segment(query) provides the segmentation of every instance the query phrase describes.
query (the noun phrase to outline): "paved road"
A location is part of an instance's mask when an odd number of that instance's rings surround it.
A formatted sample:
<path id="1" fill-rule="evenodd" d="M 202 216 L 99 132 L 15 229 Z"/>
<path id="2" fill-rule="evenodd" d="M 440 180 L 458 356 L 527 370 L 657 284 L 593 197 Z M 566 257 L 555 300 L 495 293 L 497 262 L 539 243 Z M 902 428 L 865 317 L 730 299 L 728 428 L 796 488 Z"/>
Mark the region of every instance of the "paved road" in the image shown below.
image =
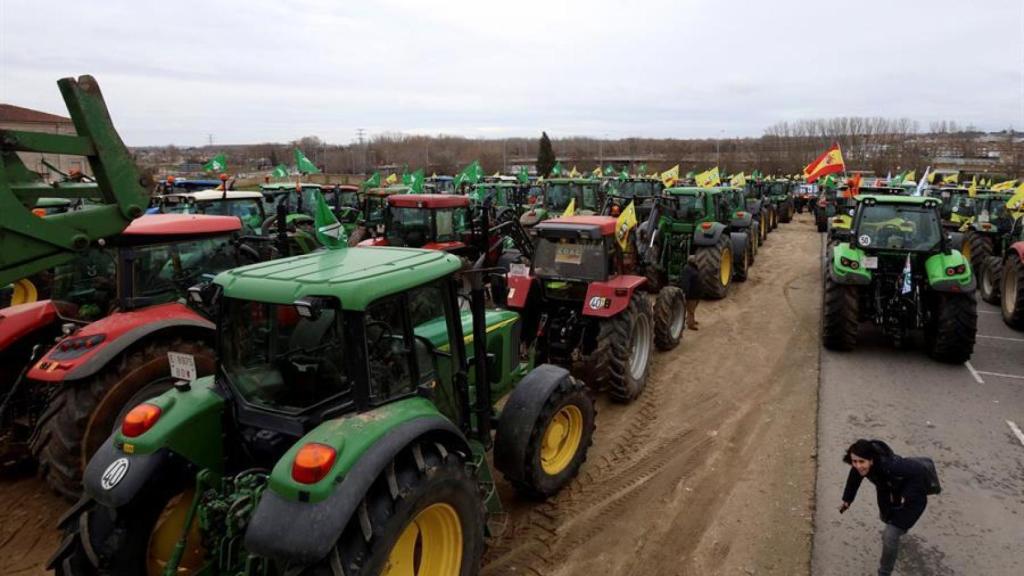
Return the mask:
<path id="1" fill-rule="evenodd" d="M 944 491 L 931 499 L 927 510 L 917 526 L 905 537 L 896 573 L 906 575 L 1019 575 L 1024 571 L 1024 438 L 1018 438 L 1007 421 L 1024 428 L 1024 333 L 1012 331 L 1002 323 L 998 309 L 979 300 L 978 340 L 973 357 L 967 366 L 948 366 L 930 360 L 921 349 L 893 350 L 877 331 L 861 329 L 862 339 L 856 352 L 840 354 L 822 349 L 818 430 L 818 466 L 812 572 L 814 576 L 874 575 L 881 546 L 879 521 L 873 485 L 865 481 L 853 507 L 841 517 L 837 511 L 848 468 L 840 459 L 850 443 L 861 437 L 885 439 L 899 455 L 928 455 L 936 461 Z"/>

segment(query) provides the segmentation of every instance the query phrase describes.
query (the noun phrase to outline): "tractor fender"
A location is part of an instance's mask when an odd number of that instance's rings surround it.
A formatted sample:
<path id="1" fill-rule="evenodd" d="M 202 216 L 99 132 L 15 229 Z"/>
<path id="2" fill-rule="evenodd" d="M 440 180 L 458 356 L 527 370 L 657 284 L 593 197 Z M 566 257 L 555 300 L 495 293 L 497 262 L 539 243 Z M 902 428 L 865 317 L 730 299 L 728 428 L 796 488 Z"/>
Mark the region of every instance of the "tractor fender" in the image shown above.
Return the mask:
<path id="1" fill-rule="evenodd" d="M 731 218 L 730 226 L 733 228 L 742 229 L 750 228 L 753 217 L 753 213 L 746 211 L 742 211 L 744 215 L 740 216 L 735 216 Z"/>
<path id="2" fill-rule="evenodd" d="M 52 348 L 28 372 L 27 377 L 34 380 L 50 382 L 77 380 L 91 376 L 99 371 L 118 355 L 131 346 L 158 333 L 175 329 L 185 329 L 213 335 L 216 328 L 214 324 L 195 311 L 182 304 L 175 302 L 111 315 L 90 324 L 65 339 L 70 340 L 92 337 L 102 337 L 99 343 L 82 353 L 82 349 L 60 350 L 60 344 Z"/>
<path id="3" fill-rule="evenodd" d="M 698 247 L 711 246 L 716 245 L 722 233 L 726 230 L 726 226 L 719 222 L 712 222 L 710 227 L 704 228 L 703 224 L 699 225 L 694 233 L 694 245 Z"/>
<path id="4" fill-rule="evenodd" d="M 865 255 L 863 251 L 845 242 L 841 242 L 834 247 L 831 252 L 831 261 L 828 269 L 828 273 L 833 281 L 838 284 L 851 285 L 869 285 L 872 279 L 872 274 L 870 270 L 865 268 L 863 264 Z"/>
<path id="5" fill-rule="evenodd" d="M 115 447 L 113 435 L 103 443 L 89 461 L 83 476 L 84 489 L 86 494 L 104 506 L 111 508 L 119 508 L 131 502 L 153 477 L 163 473 L 168 463 L 174 456 L 166 448 L 150 454 L 127 454 Z"/>
<path id="6" fill-rule="evenodd" d="M 1008 249 L 1014 252 L 1023 264 L 1024 262 L 1024 241 L 1020 241 L 1010 245 Z"/>
<path id="7" fill-rule="evenodd" d="M 551 393 L 560 386 L 562 382 L 570 376 L 567 369 L 550 364 L 542 364 L 527 374 L 517 385 L 508 397 L 499 417 L 493 455 L 495 467 L 509 475 L 526 469 L 525 463 L 531 430 L 535 427 L 537 419 Z"/>
<path id="8" fill-rule="evenodd" d="M 395 425 L 363 452 L 349 469 L 343 472 L 343 481 L 334 482 L 341 475 L 328 475 L 326 480 L 332 489 L 326 499 L 315 502 L 304 501 L 300 492 L 298 499 L 289 498 L 275 489 L 273 477 L 270 486 L 264 491 L 246 531 L 245 546 L 248 551 L 278 560 L 310 564 L 326 558 L 373 484 L 400 452 L 420 439 L 443 440 L 447 447 L 463 453 L 467 459 L 472 455 L 468 442 L 456 426 L 440 415 L 415 418 Z M 292 450 L 275 467 L 273 476 L 277 476 L 282 462 L 290 475 Z M 337 422 L 326 422 L 327 427 Z M 357 419 L 366 415 L 355 415 Z"/>
<path id="9" fill-rule="evenodd" d="M 506 276 L 508 289 L 507 298 L 507 307 L 514 309 L 522 309 L 526 307 L 530 290 L 533 284 L 533 277 L 508 273 Z"/>
<path id="10" fill-rule="evenodd" d="M 748 236 L 747 232 L 734 231 L 730 233 L 730 237 L 734 258 L 738 258 L 739 255 L 746 253 L 748 242 Z"/>
<path id="11" fill-rule="evenodd" d="M 34 302 L 7 307 L 0 310 L 0 351 L 6 350 L 12 345 L 31 333 L 55 323 L 59 318 L 57 308 L 52 300 L 42 300 Z"/>
<path id="12" fill-rule="evenodd" d="M 762 200 L 758 199 L 748 203 L 747 207 L 748 211 L 755 215 L 759 215 L 762 209 Z"/>
<path id="13" fill-rule="evenodd" d="M 952 250 L 950 254 L 938 253 L 928 258 L 925 263 L 925 267 L 929 286 L 934 291 L 943 292 L 966 293 L 975 291 L 977 282 L 968 260 L 958 250 Z M 965 266 L 964 272 L 957 274 L 947 275 L 947 268 Z"/>
<path id="14" fill-rule="evenodd" d="M 586 316 L 601 318 L 607 318 L 615 316 L 625 310 L 636 289 L 647 282 L 647 277 L 628 275 L 621 275 L 605 282 L 591 282 L 586 293 L 582 314 Z"/>

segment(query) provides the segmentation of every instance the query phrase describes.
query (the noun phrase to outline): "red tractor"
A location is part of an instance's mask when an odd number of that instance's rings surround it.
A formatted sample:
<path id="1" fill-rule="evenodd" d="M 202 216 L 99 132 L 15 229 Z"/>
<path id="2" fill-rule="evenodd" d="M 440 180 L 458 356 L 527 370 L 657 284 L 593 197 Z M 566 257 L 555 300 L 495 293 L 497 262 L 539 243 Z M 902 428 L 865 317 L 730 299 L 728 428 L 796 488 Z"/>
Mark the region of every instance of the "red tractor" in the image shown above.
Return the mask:
<path id="1" fill-rule="evenodd" d="M 80 491 L 81 473 L 88 460 L 128 408 L 171 387 L 172 383 L 168 352 L 192 354 L 199 376 L 213 371 L 214 355 L 211 344 L 216 328 L 205 316 L 184 304 L 188 288 L 223 270 L 260 260 L 256 250 L 236 241 L 242 224 L 236 216 L 157 214 L 135 219 L 121 234 L 96 243 L 70 263 L 60 265 L 47 272 L 53 299 L 0 310 L 0 343 L 9 380 L 4 382 L 3 424 L 5 452 L 22 451 L 27 446 L 39 461 L 40 471 L 48 483 L 65 496 L 76 499 Z"/>
<path id="2" fill-rule="evenodd" d="M 685 303 L 682 291 L 676 286 L 664 286 L 654 296 L 653 308 L 649 296 L 652 286 L 638 268 L 632 230 L 626 232 L 629 242 L 625 251 L 616 238 L 618 219 L 610 216 L 572 216 L 548 220 L 535 225 L 536 240 L 531 266 L 515 265 L 508 275 L 507 306 L 521 311 L 524 318 L 524 344 L 536 344 L 537 362 L 552 362 L 568 367 L 597 389 L 606 388 L 614 401 L 630 402 L 641 394 L 647 382 L 652 345 L 664 351 L 675 348 L 681 340 L 685 323 Z"/>

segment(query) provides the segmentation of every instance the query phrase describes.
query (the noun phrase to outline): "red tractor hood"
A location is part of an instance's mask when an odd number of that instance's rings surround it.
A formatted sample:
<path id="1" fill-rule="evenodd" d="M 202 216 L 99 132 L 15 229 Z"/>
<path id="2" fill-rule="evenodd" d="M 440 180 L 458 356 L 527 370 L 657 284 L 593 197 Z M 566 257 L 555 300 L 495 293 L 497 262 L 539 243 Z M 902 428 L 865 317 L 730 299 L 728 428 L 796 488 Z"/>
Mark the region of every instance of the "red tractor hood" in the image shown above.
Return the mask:
<path id="1" fill-rule="evenodd" d="M 48 325 L 58 320 L 57 306 L 50 300 L 42 300 L 35 302 L 22 304 L 0 309 L 0 350 L 5 350 L 21 338 L 40 328 Z"/>

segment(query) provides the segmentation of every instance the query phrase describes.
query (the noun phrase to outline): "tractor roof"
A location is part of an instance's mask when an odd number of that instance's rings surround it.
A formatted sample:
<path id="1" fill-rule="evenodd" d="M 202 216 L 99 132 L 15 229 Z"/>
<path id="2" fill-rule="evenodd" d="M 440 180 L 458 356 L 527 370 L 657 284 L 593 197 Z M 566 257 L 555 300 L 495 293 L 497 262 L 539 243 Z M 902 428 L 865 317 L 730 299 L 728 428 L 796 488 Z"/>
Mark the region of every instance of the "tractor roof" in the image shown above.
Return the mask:
<path id="1" fill-rule="evenodd" d="M 576 235 L 594 238 L 612 235 L 616 228 L 617 218 L 612 216 L 563 216 L 538 223 L 534 228 L 541 236 L 564 236 L 569 232 L 575 231 Z"/>
<path id="2" fill-rule="evenodd" d="M 431 194 L 397 194 L 389 196 L 387 200 L 389 206 L 408 208 L 444 208 L 469 207 L 469 198 L 465 196 L 453 195 Z"/>
<path id="3" fill-rule="evenodd" d="M 341 184 L 336 186 L 336 190 L 343 192 L 357 192 L 360 188 L 359 186 L 347 184 Z"/>
<path id="4" fill-rule="evenodd" d="M 407 194 L 411 189 L 410 187 L 402 185 L 394 185 L 394 186 L 370 188 L 364 192 L 365 195 L 374 196 L 381 196 L 385 197 L 396 194 Z"/>
<path id="5" fill-rule="evenodd" d="M 278 183 L 264 184 L 260 186 L 261 191 L 272 192 L 288 192 L 296 190 L 297 185 L 295 183 L 283 182 Z M 324 187 L 319 184 L 309 183 L 301 183 L 299 186 L 303 189 L 321 189 Z"/>
<path id="6" fill-rule="evenodd" d="M 189 199 L 199 202 L 207 202 L 225 200 L 245 200 L 252 199 L 259 200 L 263 198 L 261 193 L 253 191 L 236 191 L 228 190 L 226 197 L 223 190 L 204 190 L 192 192 L 174 192 L 166 194 L 160 196 L 159 199 L 174 199 L 179 201 L 183 201 Z"/>
<path id="7" fill-rule="evenodd" d="M 709 193 L 713 194 L 718 193 L 723 189 L 719 188 L 686 187 L 685 187 L 675 187 L 671 188 L 666 188 L 662 193 L 677 196 L 695 196 L 701 193 Z"/>
<path id="8" fill-rule="evenodd" d="M 564 177 L 558 177 L 556 178 L 549 178 L 544 180 L 544 183 L 549 184 L 570 184 L 593 185 L 597 186 L 600 182 L 589 178 L 580 177 L 576 178 Z"/>
<path id="9" fill-rule="evenodd" d="M 934 197 L 916 196 L 888 195 L 860 194 L 854 198 L 858 203 L 863 203 L 866 201 L 870 203 L 885 204 L 901 204 L 926 206 L 931 205 L 938 206 L 942 201 Z"/>
<path id="10" fill-rule="evenodd" d="M 482 182 L 474 185 L 472 189 L 504 188 L 512 189 L 520 187 L 522 185 L 517 181 L 497 181 L 495 182 Z"/>
<path id="11" fill-rule="evenodd" d="M 241 229 L 241 222 L 238 217 L 231 216 L 173 214 L 152 214 L 140 217 L 132 221 L 122 234 L 126 236 L 196 236 L 234 232 Z"/>
<path id="12" fill-rule="evenodd" d="M 388 247 L 355 247 L 315 252 L 299 256 L 254 264 L 222 272 L 214 281 L 224 287 L 224 294 L 229 297 L 288 305 L 305 296 L 333 296 L 339 298 L 345 310 L 361 310 L 378 298 L 403 291 L 448 276 L 461 268 L 460 258 L 441 251 Z"/>

